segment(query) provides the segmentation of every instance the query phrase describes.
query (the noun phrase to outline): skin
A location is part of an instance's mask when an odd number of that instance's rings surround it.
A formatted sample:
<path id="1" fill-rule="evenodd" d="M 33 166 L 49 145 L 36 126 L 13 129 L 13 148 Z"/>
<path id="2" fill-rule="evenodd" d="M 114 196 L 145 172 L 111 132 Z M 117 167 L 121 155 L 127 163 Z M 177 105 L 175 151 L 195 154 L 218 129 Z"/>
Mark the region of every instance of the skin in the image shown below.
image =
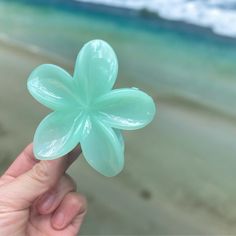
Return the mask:
<path id="1" fill-rule="evenodd" d="M 80 147 L 77 148 L 63 158 L 49 161 L 39 161 L 34 158 L 31 143 L 17 158 L 0 178 L 0 235 L 5 236 L 73 236 L 77 235 L 86 213 L 87 206 L 85 198 L 76 192 L 76 185 L 69 175 L 65 173 L 68 168 L 81 153 Z"/>

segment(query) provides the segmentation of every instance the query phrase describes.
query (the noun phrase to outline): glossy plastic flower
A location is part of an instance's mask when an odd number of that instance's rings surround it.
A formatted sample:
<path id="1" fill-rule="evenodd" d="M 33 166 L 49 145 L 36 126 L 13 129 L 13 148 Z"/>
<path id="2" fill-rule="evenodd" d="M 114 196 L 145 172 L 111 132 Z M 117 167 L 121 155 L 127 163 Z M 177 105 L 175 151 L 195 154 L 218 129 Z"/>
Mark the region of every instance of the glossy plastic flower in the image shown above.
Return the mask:
<path id="1" fill-rule="evenodd" d="M 60 67 L 49 64 L 45 64 L 38 67 L 32 72 L 28 79 L 28 88 L 32 96 L 41 103 L 54 111 L 41 121 L 35 133 L 33 142 L 34 146 L 34 153 L 37 159 L 44 160 L 50 160 L 58 158 L 68 153 L 80 143 L 84 157 L 90 165 L 103 175 L 108 176 L 113 176 L 119 173 L 122 169 L 124 165 L 124 141 L 120 130 L 132 130 L 141 128 L 148 124 L 153 119 L 155 112 L 155 105 L 151 97 L 145 93 L 137 89 L 129 88 L 111 90 L 116 80 L 118 69 L 118 64 L 116 56 L 112 48 L 105 42 L 101 40 L 93 40 L 84 45 L 77 58 L 73 77 Z"/>

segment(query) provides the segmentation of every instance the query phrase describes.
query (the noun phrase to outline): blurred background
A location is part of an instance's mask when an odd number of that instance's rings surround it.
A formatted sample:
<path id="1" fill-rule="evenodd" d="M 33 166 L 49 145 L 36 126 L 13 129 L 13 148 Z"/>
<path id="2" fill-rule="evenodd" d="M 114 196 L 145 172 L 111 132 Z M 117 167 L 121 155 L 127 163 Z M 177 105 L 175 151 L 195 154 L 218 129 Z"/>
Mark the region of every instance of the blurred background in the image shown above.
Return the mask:
<path id="1" fill-rule="evenodd" d="M 41 63 L 51 63 L 60 65 L 72 73 L 76 56 L 83 44 L 92 39 L 103 39 L 110 43 L 116 52 L 119 60 L 119 76 L 115 87 L 138 87 L 150 94 L 158 105 L 158 114 L 152 123 L 145 129 L 124 133 L 126 144 L 126 159 L 124 171 L 117 177 L 107 178 L 98 174 L 80 157 L 70 170 L 71 175 L 75 178 L 79 189 L 88 198 L 89 206 L 87 217 L 81 231 L 81 235 L 133 235 L 236 234 L 236 55 L 236 0 L 82 0 L 0 0 L 0 158 L 1 174 L 25 146 L 32 140 L 35 129 L 43 117 L 50 112 L 31 97 L 26 88 L 26 81 L 31 71 Z"/>

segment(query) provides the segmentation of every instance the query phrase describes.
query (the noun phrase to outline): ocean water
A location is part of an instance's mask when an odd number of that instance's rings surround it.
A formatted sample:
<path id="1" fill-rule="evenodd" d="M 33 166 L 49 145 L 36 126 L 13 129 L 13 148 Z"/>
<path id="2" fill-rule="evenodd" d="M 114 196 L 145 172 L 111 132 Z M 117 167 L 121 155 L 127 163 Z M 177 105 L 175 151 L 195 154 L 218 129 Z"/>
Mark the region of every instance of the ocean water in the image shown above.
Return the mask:
<path id="1" fill-rule="evenodd" d="M 111 16 L 111 14 L 97 14 L 78 9 L 72 12 L 46 5 L 38 6 L 27 4 L 22 4 L 15 1 L 11 2 L 7 1 L 0 1 L 0 39 L 18 44 L 25 47 L 29 50 L 36 52 L 51 54 L 73 63 L 81 46 L 86 42 L 92 39 L 99 38 L 106 40 L 113 46 L 118 56 L 120 68 L 119 73 L 119 78 L 128 81 L 135 86 L 135 81 L 139 81 L 149 86 L 153 87 L 159 96 L 185 98 L 225 114 L 235 116 L 236 112 L 235 106 L 236 94 L 236 43 L 228 43 L 223 40 L 219 41 L 206 37 L 198 33 L 170 30 L 160 23 L 156 22 L 154 27 L 148 27 L 145 22 L 123 16 Z"/>
<path id="2" fill-rule="evenodd" d="M 225 36 L 236 37 L 236 0 L 171 0 L 77 0 L 77 1 L 94 3 L 117 7 L 126 8 L 137 10 L 142 10 L 144 9 L 157 14 L 161 17 L 171 20 L 178 20 L 205 27 L 211 28 L 214 33 Z"/>

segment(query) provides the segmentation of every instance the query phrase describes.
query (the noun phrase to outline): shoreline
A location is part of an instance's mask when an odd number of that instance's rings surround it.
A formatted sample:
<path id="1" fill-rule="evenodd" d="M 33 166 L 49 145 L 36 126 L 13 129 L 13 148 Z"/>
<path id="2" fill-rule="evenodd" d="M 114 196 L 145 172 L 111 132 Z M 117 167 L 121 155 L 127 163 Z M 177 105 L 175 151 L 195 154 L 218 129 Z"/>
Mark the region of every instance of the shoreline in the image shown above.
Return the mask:
<path id="1" fill-rule="evenodd" d="M 220 108 L 214 107 L 195 99 L 178 94 L 178 93 L 173 95 L 165 94 L 160 93 L 156 94 L 155 89 L 152 88 L 150 83 L 142 81 L 135 81 L 135 85 L 143 90 L 150 91 L 149 93 L 153 98 L 155 102 L 159 103 L 168 104 L 172 106 L 180 106 L 184 109 L 191 109 L 191 110 L 195 109 L 204 111 L 227 120 L 231 123 L 236 123 L 236 113 L 230 113 L 227 111 Z M 73 73 L 74 67 L 74 62 L 67 59 L 65 59 L 61 56 L 54 54 L 39 48 L 35 50 L 35 48 L 27 45 L 23 43 L 11 40 L 5 39 L 3 40 L 0 36 L 0 47 L 4 47 L 8 50 L 12 51 L 13 50 L 18 53 L 30 56 L 31 57 L 39 57 L 44 59 L 46 64 L 48 62 L 61 66 L 67 70 L 71 73 Z M 116 83 L 117 87 L 127 87 L 127 83 L 131 87 L 134 85 L 130 84 L 128 80 L 118 79 Z"/>
<path id="2" fill-rule="evenodd" d="M 28 53 L 29 55 L 42 57 L 51 61 L 54 61 L 66 67 L 71 69 L 71 63 L 68 59 L 64 59 L 63 57 L 58 54 L 55 54 L 52 52 L 47 51 L 42 48 L 32 44 L 26 43 L 12 39 L 4 35 L 3 34 L 2 36 L 0 32 L 0 45 L 1 47 L 3 46 L 11 50 L 11 49 L 15 49 L 16 51 L 20 51 L 23 53 Z"/>
<path id="3" fill-rule="evenodd" d="M 87 14 L 91 14 L 95 16 L 108 18 L 110 20 L 119 20 L 127 22 L 127 21 L 134 27 L 141 27 L 146 30 L 155 31 L 161 29 L 165 30 L 172 31 L 189 36 L 197 37 L 199 39 L 208 40 L 218 44 L 229 44 L 236 47 L 236 38 L 228 36 L 221 35 L 214 33 L 210 27 L 205 27 L 183 21 L 177 20 L 172 20 L 161 17 L 156 13 L 149 12 L 145 8 L 140 11 L 126 8 L 110 6 L 103 4 L 90 3 L 84 2 L 80 2 L 73 0 L 58 0 L 56 5 L 53 0 L 34 0 L 29 2 L 28 0 L 18 0 L 17 2 L 29 5 L 29 4 L 37 6 L 46 6 L 50 8 L 55 8 L 64 11 L 68 11 L 72 13 L 76 13 L 79 12 Z"/>

